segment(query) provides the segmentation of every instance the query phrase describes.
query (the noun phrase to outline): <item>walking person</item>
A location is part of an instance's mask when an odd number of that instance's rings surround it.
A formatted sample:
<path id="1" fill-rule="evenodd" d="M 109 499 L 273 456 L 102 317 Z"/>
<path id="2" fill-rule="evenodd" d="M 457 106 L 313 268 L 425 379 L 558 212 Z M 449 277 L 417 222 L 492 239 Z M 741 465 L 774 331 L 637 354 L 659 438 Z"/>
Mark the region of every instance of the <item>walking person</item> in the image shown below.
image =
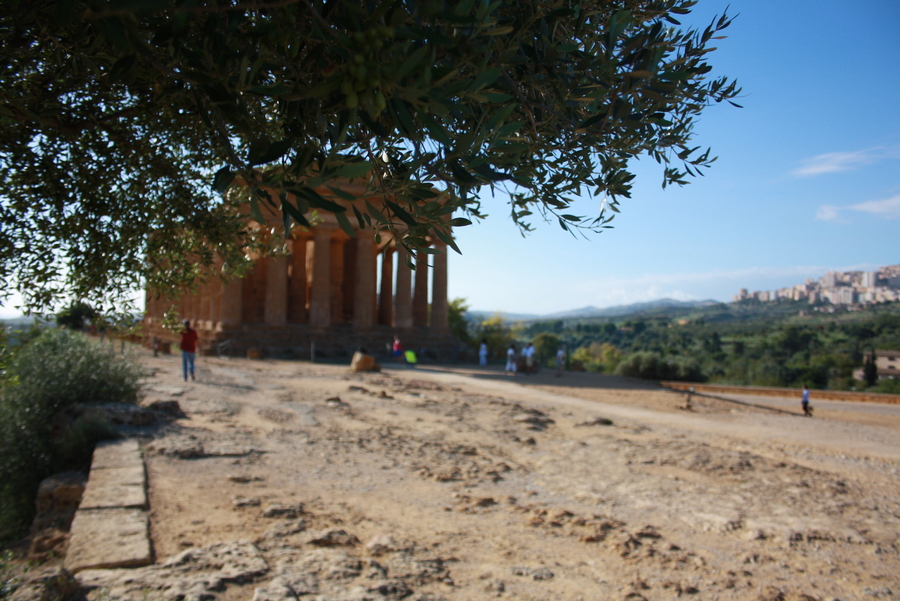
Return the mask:
<path id="1" fill-rule="evenodd" d="M 535 360 L 536 350 L 533 345 L 533 344 L 529 342 L 523 351 L 523 355 L 525 360 L 525 367 L 526 375 L 534 375 L 535 371 Z"/>
<path id="2" fill-rule="evenodd" d="M 505 371 L 506 373 L 510 373 L 514 376 L 516 376 L 517 369 L 516 358 L 516 350 L 514 344 L 510 344 L 510 345 L 507 351 L 507 361 Z"/>
<path id="3" fill-rule="evenodd" d="M 198 336 L 196 331 L 190 327 L 190 320 L 184 320 L 183 324 L 183 328 L 180 334 L 179 348 L 182 352 L 182 358 L 183 376 L 185 382 L 190 374 L 191 381 L 195 380 L 195 358 Z"/>
<path id="4" fill-rule="evenodd" d="M 487 340 L 484 337 L 481 341 L 479 349 L 479 366 L 483 367 L 487 366 L 488 348 Z"/>
<path id="5" fill-rule="evenodd" d="M 562 376 L 565 359 L 564 349 L 561 347 L 559 347 L 555 357 L 556 371 L 556 377 L 560 377 Z"/>
<path id="6" fill-rule="evenodd" d="M 809 403 L 809 389 L 805 384 L 802 393 L 801 405 L 805 416 L 812 417 L 812 410 Z"/>
<path id="7" fill-rule="evenodd" d="M 404 353 L 402 344 L 398 336 L 395 336 L 393 342 L 392 348 L 395 362 L 399 363 L 403 362 Z"/>

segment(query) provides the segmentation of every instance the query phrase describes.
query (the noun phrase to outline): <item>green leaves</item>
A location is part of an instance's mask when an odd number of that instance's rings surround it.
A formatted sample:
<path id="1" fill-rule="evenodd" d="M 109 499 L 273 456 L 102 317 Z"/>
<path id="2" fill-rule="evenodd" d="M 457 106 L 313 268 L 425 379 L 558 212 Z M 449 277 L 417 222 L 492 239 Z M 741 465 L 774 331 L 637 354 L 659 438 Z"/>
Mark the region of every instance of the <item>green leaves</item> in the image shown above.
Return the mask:
<path id="1" fill-rule="evenodd" d="M 524 3 L 513 0 L 368 4 L 350 0 L 322 3 L 201 3 L 196 0 L 90 3 L 85 0 L 63 0 L 47 3 L 21 3 L 17 11 L 0 14 L 0 29 L 18 32 L 20 43 L 8 46 L 0 76 L 0 167 L 7 176 L 0 184 L 0 276 L 29 290 L 37 305 L 69 288 L 89 294 L 152 283 L 171 287 L 194 279 L 220 255 L 230 268 L 241 269 L 249 249 L 262 249 L 270 242 L 244 223 L 248 209 L 267 219 L 269 210 L 281 211 L 281 223 L 309 226 L 316 211 L 333 213 L 345 232 L 352 220 L 414 246 L 438 239 L 453 247 L 450 230 L 482 217 L 479 191 L 503 185 L 511 197 L 510 216 L 526 232 L 534 215 L 557 219 L 562 228 L 601 231 L 632 188 L 629 160 L 647 153 L 661 164 L 664 185 L 687 183 L 715 160 L 693 140 L 695 120 L 712 104 L 735 101 L 742 92 L 733 81 L 711 75 L 711 45 L 731 23 L 724 15 L 699 32 L 669 26 L 693 6 L 693 0 L 575 0 L 565 3 Z M 609 212 L 581 217 L 570 210 L 573 199 L 590 193 L 609 198 Z M 35 230 L 43 234 L 41 246 L 31 244 Z M 198 256 L 196 264 L 184 265 L 183 256 Z"/>

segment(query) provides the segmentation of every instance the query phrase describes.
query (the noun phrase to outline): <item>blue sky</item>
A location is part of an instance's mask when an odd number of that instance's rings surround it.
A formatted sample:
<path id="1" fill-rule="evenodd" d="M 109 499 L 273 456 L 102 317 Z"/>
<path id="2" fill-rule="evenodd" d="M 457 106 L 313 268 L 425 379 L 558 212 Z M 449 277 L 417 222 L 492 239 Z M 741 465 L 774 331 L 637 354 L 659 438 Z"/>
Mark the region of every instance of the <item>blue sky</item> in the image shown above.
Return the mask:
<path id="1" fill-rule="evenodd" d="M 549 313 L 591 305 L 602 307 L 663 298 L 728 300 L 741 288 L 768 290 L 822 276 L 826 270 L 869 269 L 900 262 L 900 52 L 900 3 L 896 0 L 731 0 L 700 0 L 689 21 L 703 27 L 724 10 L 737 17 L 710 58 L 715 74 L 735 77 L 743 88 L 742 110 L 726 105 L 711 106 L 699 120 L 696 141 L 720 157 L 706 175 L 681 188 L 660 189 L 661 173 L 654 161 L 642 161 L 635 166 L 638 179 L 632 198 L 623 200 L 614 228 L 587 240 L 570 236 L 553 223 L 537 223 L 536 231 L 523 238 L 508 218 L 508 208 L 500 197 L 484 201 L 490 218 L 456 232 L 463 255 L 450 254 L 449 297 L 464 297 L 473 309 L 519 313 Z M 596 200 L 584 203 L 582 212 L 596 210 Z"/>

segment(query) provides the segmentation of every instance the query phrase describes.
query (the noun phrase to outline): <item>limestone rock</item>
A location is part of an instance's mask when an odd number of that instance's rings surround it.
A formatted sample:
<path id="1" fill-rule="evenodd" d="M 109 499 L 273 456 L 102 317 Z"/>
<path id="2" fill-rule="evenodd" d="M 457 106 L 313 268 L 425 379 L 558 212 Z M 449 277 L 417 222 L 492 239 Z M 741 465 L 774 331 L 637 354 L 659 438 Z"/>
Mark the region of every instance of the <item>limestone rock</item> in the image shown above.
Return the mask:
<path id="1" fill-rule="evenodd" d="M 144 466 L 142 464 L 134 467 L 122 467 L 102 469 L 92 469 L 83 498 L 80 505 L 80 510 L 110 507 L 134 507 L 147 508 L 146 481 Z"/>
<path id="2" fill-rule="evenodd" d="M 372 371 L 377 372 L 381 370 L 380 366 L 375 360 L 373 356 L 356 351 L 353 356 L 351 362 L 350 369 L 356 372 L 363 371 L 368 372 Z"/>
<path id="3" fill-rule="evenodd" d="M 64 565 L 73 574 L 85 569 L 101 568 L 143 566 L 153 562 L 148 529 L 149 527 L 147 513 L 140 509 L 118 508 L 106 508 L 104 509 L 83 509 L 78 511 L 72 525 L 69 545 Z"/>
<path id="4" fill-rule="evenodd" d="M 77 583 L 70 573 L 64 568 L 60 566 L 26 572 L 24 580 L 13 594 L 9 597 L 9 601 L 55 601 L 59 599 L 64 599 L 74 594 L 77 589 Z"/>
<path id="5" fill-rule="evenodd" d="M 213 600 L 230 583 L 245 584 L 267 573 L 270 567 L 253 543 L 236 541 L 188 549 L 162 563 L 129 570 L 99 569 L 81 571 L 77 577 L 80 585 L 95 590 L 89 598 L 101 598 L 107 601 L 131 601 L 138 599 L 149 601 L 170 601 L 174 599 Z"/>
<path id="6" fill-rule="evenodd" d="M 86 477 L 82 472 L 63 472 L 51 476 L 43 480 L 39 487 L 36 499 L 36 515 L 32 525 L 32 532 L 36 533 L 54 527 L 64 531 L 68 531 L 85 489 Z"/>
<path id="7" fill-rule="evenodd" d="M 341 529 L 329 529 L 313 535 L 308 542 L 310 544 L 322 547 L 345 546 L 351 546 L 359 544 L 359 539 L 354 535 L 348 533 Z"/>
<path id="8" fill-rule="evenodd" d="M 60 555 L 68 539 L 68 533 L 58 528 L 49 527 L 33 535 L 28 551 L 28 559 L 34 561 L 45 561 L 49 555 L 55 553 Z"/>
<path id="9" fill-rule="evenodd" d="M 233 498 L 232 504 L 235 508 L 250 507 L 255 507 L 260 505 L 261 503 L 260 499 L 255 497 L 249 497 L 237 496 Z"/>
<path id="10" fill-rule="evenodd" d="M 139 444 L 137 440 L 132 438 L 110 441 L 105 441 L 97 444 L 92 457 L 91 469 L 98 469 L 132 467 L 143 465 Z"/>
<path id="11" fill-rule="evenodd" d="M 142 402 L 142 406 L 149 410 L 158 412 L 174 418 L 183 418 L 185 415 L 178 401 L 173 399 L 153 399 Z"/>
<path id="12" fill-rule="evenodd" d="M 614 424 L 611 419 L 599 417 L 596 417 L 587 421 L 576 424 L 576 427 L 596 426 L 600 425 L 605 426 L 609 426 Z"/>
<path id="13" fill-rule="evenodd" d="M 264 538 L 270 539 L 275 538 L 281 538 L 293 535 L 303 531 L 306 529 L 306 522 L 302 519 L 297 519 L 276 523 L 264 532 Z"/>
<path id="14" fill-rule="evenodd" d="M 369 541 L 365 546 L 371 555 L 377 557 L 398 551 L 399 547 L 396 541 L 391 537 L 387 535 L 378 535 Z"/>
<path id="15" fill-rule="evenodd" d="M 302 502 L 294 505 L 284 505 L 280 503 L 272 503 L 265 508 L 262 515 L 268 518 L 287 518 L 291 519 L 299 517 L 303 512 L 304 508 Z"/>

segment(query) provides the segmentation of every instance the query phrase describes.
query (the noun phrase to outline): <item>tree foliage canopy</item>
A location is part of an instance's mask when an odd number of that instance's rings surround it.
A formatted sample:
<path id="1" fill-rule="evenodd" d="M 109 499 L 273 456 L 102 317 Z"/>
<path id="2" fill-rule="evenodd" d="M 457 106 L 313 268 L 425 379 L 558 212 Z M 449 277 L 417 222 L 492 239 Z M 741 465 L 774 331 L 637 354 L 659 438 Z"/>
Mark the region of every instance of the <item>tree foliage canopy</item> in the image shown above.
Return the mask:
<path id="1" fill-rule="evenodd" d="M 222 255 L 227 269 L 239 266 L 243 248 L 260 242 L 235 207 L 239 202 L 268 203 L 283 213 L 286 223 L 308 224 L 314 210 L 335 212 L 341 225 L 399 232 L 410 249 L 423 246 L 428 235 L 455 246 L 447 228 L 482 215 L 478 190 L 502 186 L 509 194 L 512 220 L 528 230 L 532 215 L 556 219 L 563 228 L 602 229 L 631 190 L 630 158 L 647 154 L 662 164 L 663 184 L 682 184 L 714 160 L 692 141 L 695 118 L 712 102 L 730 101 L 740 93 L 734 82 L 711 77 L 706 55 L 730 20 L 724 15 L 699 32 L 679 24 L 697 0 L 28 0 L 10 0 L 0 19 L 0 272 L 7 290 L 15 282 L 35 308 L 66 291 L 83 299 L 148 283 L 167 287 L 190 280 Z M 392 199 L 384 210 L 360 202 L 348 211 L 313 190 L 341 178 L 355 178 Z M 593 194 L 604 199 L 596 215 L 569 214 L 575 197 Z"/>

